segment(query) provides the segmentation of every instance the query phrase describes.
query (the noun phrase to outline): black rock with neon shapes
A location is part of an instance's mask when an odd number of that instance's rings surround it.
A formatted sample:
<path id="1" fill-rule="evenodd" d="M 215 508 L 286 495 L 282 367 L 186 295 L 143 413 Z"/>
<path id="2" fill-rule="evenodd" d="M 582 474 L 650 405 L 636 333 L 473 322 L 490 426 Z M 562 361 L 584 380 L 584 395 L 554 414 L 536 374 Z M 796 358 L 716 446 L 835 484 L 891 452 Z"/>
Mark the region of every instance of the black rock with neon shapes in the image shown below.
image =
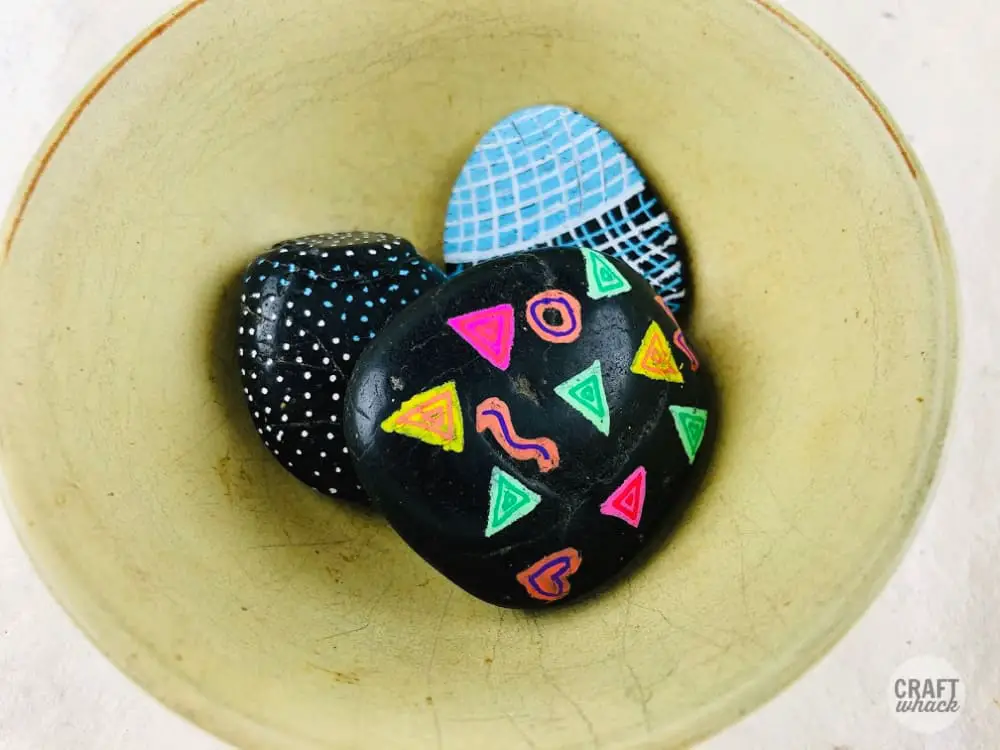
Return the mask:
<path id="1" fill-rule="evenodd" d="M 553 248 L 500 257 L 475 266 L 424 295 L 393 318 L 358 360 L 347 391 L 344 417 L 347 442 L 361 482 L 396 531 L 432 566 L 474 596 L 503 607 L 536 608 L 573 601 L 604 587 L 654 549 L 677 520 L 708 458 L 715 419 L 710 378 L 664 300 L 626 262 L 592 250 Z"/>
<path id="2" fill-rule="evenodd" d="M 307 236 L 278 244 L 249 263 L 243 282 L 237 344 L 245 397 L 254 424 L 268 450 L 293 476 L 322 493 L 353 501 L 368 502 L 348 454 L 343 432 L 344 393 L 358 357 L 392 317 L 445 279 L 441 271 L 418 255 L 410 242 L 389 234 L 355 232 Z"/>

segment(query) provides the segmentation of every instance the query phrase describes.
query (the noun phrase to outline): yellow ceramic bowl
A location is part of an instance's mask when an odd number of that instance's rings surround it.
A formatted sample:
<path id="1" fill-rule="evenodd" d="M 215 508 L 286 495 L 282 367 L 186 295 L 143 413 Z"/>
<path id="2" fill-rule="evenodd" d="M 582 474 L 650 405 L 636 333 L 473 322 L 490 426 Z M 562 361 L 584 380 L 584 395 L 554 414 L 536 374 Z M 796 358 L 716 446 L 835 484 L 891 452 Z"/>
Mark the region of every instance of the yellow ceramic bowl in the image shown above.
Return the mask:
<path id="1" fill-rule="evenodd" d="M 956 305 L 948 244 L 923 175 L 889 118 L 842 62 L 800 26 L 757 0 L 670 1 L 524 0 L 196 0 L 135 41 L 66 114 L 33 164 L 7 220 L 0 278 L 0 454 L 10 512 L 39 571 L 78 623 L 112 660 L 165 703 L 238 745 L 277 748 L 476 748 L 675 747 L 712 733 L 775 694 L 818 658 L 854 622 L 892 570 L 924 506 L 949 415 L 956 363 Z M 582 607 L 537 615 L 498 610 L 458 591 L 413 554 L 382 521 L 313 494 L 284 473 L 261 446 L 243 405 L 233 353 L 238 273 L 251 256 L 290 235 L 359 228 L 399 232 L 437 257 L 448 191 L 471 147 L 497 117 L 542 100 L 575 105 L 612 128 L 645 166 L 683 222 L 693 251 L 697 297 L 692 334 L 716 368 L 721 387 L 722 431 L 712 474 L 678 537 L 627 583 Z"/>

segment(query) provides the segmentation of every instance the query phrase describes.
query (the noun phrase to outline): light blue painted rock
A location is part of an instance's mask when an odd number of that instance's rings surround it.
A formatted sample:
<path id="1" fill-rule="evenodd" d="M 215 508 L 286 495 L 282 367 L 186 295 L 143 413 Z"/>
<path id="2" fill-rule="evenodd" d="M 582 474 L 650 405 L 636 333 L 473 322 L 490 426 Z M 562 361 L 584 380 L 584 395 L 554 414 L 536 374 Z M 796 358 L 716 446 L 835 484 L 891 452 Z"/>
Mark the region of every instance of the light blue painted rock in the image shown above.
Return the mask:
<path id="1" fill-rule="evenodd" d="M 621 259 L 646 278 L 673 311 L 684 315 L 690 299 L 690 282 L 684 245 L 662 200 L 615 137 L 588 117 L 562 106 L 544 105 L 523 109 L 503 119 L 483 136 L 465 165 L 453 189 L 447 215 L 444 239 L 444 259 L 450 276 L 483 261 L 521 251 L 550 247 L 571 246 L 597 250 Z"/>

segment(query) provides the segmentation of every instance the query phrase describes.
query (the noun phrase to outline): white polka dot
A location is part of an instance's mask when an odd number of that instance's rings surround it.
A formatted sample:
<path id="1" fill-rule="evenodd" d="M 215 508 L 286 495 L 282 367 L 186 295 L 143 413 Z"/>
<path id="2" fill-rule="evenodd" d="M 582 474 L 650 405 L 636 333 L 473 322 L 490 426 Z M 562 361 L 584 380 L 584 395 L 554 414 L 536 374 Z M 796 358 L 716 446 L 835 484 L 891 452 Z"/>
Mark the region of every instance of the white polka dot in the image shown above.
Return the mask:
<path id="1" fill-rule="evenodd" d="M 249 389 L 245 387 L 244 390 L 243 388 L 245 394 L 249 395 Z"/>
<path id="2" fill-rule="evenodd" d="M 306 371 L 303 375 L 304 379 L 309 380 L 312 378 L 312 373 L 308 371 Z"/>
<path id="3" fill-rule="evenodd" d="M 276 440 L 280 442 L 282 439 L 284 434 L 283 431 L 279 430 L 276 436 Z"/>
<path id="4" fill-rule="evenodd" d="M 288 343 L 284 343 L 282 348 L 284 349 L 282 350 L 288 351 L 290 348 L 290 344 Z"/>
<path id="5" fill-rule="evenodd" d="M 312 396 L 311 392 L 307 392 L 303 395 L 305 399 L 309 400 L 313 397 Z"/>
<path id="6" fill-rule="evenodd" d="M 303 315 L 306 317 L 311 317 L 311 311 L 307 309 L 303 311 Z"/>
<path id="7" fill-rule="evenodd" d="M 320 457 L 322 458 L 326 458 L 327 457 L 327 453 L 325 451 L 321 451 L 320 453 Z"/>
<path id="8" fill-rule="evenodd" d="M 305 414 L 306 418 L 312 418 L 313 414 L 313 412 L 311 411 L 306 411 Z"/>
<path id="9" fill-rule="evenodd" d="M 301 337 L 305 336 L 306 333 L 304 329 L 300 329 L 298 333 L 299 336 Z"/>
<path id="10" fill-rule="evenodd" d="M 266 366 L 271 366 L 274 364 L 274 360 L 272 358 L 268 358 L 265 363 Z"/>
<path id="11" fill-rule="evenodd" d="M 294 307 L 294 303 L 293 301 L 289 301 L 285 304 L 288 309 L 292 309 Z"/>
<path id="12" fill-rule="evenodd" d="M 251 353 L 251 358 L 256 358 L 257 354 L 257 352 L 256 350 L 252 350 Z"/>
<path id="13" fill-rule="evenodd" d="M 334 401 L 339 401 L 341 397 L 339 393 L 334 393 L 332 397 Z"/>
<path id="14" fill-rule="evenodd" d="M 263 395 L 267 395 L 269 391 L 268 390 L 266 387 L 262 387 L 261 390 L 261 394 Z"/>
<path id="15" fill-rule="evenodd" d="M 339 491 L 335 488 L 330 488 L 329 491 L 331 494 L 335 494 Z"/>
<path id="16" fill-rule="evenodd" d="M 342 358 L 343 358 L 344 361 L 349 361 L 351 358 L 349 353 L 344 353 Z"/>
<path id="17" fill-rule="evenodd" d="M 291 398 L 291 396 L 289 395 L 285 395 L 283 400 L 287 403 L 288 402 L 290 402 Z"/>
<path id="18" fill-rule="evenodd" d="M 295 358 L 295 362 L 299 364 L 301 364 L 303 363 L 303 359 L 300 355 Z"/>
<path id="19" fill-rule="evenodd" d="M 291 327 L 292 325 L 292 320 L 289 318 L 287 318 L 285 322 L 286 327 Z"/>
<path id="20" fill-rule="evenodd" d="M 318 327 L 325 327 L 326 323 L 325 324 L 325 320 L 321 319 L 317 322 Z"/>
<path id="21" fill-rule="evenodd" d="M 255 372 L 253 373 L 251 373 L 251 379 L 256 380 L 257 378 L 257 373 Z"/>
<path id="22" fill-rule="evenodd" d="M 277 376 L 276 381 L 279 383 L 284 382 L 284 377 L 282 376 Z"/>
<path id="23" fill-rule="evenodd" d="M 269 333 L 264 337 L 269 341 L 273 341 L 274 337 L 273 334 Z M 276 319 L 276 315 L 274 319 L 275 321 Z"/>
<path id="24" fill-rule="evenodd" d="M 333 440 L 334 438 L 334 434 L 331 432 L 326 435 L 328 440 Z"/>
<path id="25" fill-rule="evenodd" d="M 329 357 L 324 357 L 322 361 L 324 365 L 329 365 L 331 360 L 330 359 Z"/>
<path id="26" fill-rule="evenodd" d="M 239 356 L 244 356 L 244 350 L 243 348 L 239 348 L 238 352 Z"/>
<path id="27" fill-rule="evenodd" d="M 302 430 L 301 433 L 300 432 L 302 438 L 306 438 L 310 435 L 309 434 L 307 430 Z"/>
<path id="28" fill-rule="evenodd" d="M 281 418 L 281 422 L 286 423 L 288 422 L 289 418 L 287 414 L 282 414 Z"/>
<path id="29" fill-rule="evenodd" d="M 257 430 L 260 435 L 263 435 L 263 431 L 259 428 Z"/>
<path id="30" fill-rule="evenodd" d="M 244 327 L 240 326 L 238 330 L 239 334 L 244 334 Z"/>
<path id="31" fill-rule="evenodd" d="M 345 446 L 342 450 L 343 453 L 346 454 L 348 453 L 348 448 Z"/>
<path id="32" fill-rule="evenodd" d="M 353 257 L 354 253 L 353 251 L 349 250 L 348 249 L 345 253 L 345 255 L 349 257 Z"/>
<path id="33" fill-rule="evenodd" d="M 314 471 L 313 473 L 315 477 L 319 477 L 320 476 L 320 472 L 318 471 Z"/>
<path id="34" fill-rule="evenodd" d="M 342 342 L 341 341 L 339 337 L 335 337 L 331 340 L 334 345 L 338 345 Z"/>
<path id="35" fill-rule="evenodd" d="M 340 473 L 342 473 L 342 468 L 338 466 L 339 467 L 335 467 L 335 472 L 339 474 Z"/>
<path id="36" fill-rule="evenodd" d="M 268 432 L 272 432 L 272 426 L 270 425 L 266 425 L 264 429 Z"/>
<path id="37" fill-rule="evenodd" d="M 302 449 L 296 449 L 296 454 L 300 456 L 304 455 L 303 454 L 301 450 Z"/>
<path id="38" fill-rule="evenodd" d="M 312 349 L 313 347 L 313 351 L 318 351 L 320 350 L 320 346 L 318 343 L 314 343 Z"/>
<path id="39" fill-rule="evenodd" d="M 272 411 L 271 407 L 265 407 L 265 414 L 270 414 Z"/>
<path id="40" fill-rule="evenodd" d="M 335 374 L 331 374 L 329 377 L 329 381 L 332 383 L 336 382 L 337 381 L 337 377 Z"/>
<path id="41" fill-rule="evenodd" d="M 251 336 L 255 334 L 255 329 L 253 328 L 251 328 L 248 330 L 248 334 L 251 335 Z"/>

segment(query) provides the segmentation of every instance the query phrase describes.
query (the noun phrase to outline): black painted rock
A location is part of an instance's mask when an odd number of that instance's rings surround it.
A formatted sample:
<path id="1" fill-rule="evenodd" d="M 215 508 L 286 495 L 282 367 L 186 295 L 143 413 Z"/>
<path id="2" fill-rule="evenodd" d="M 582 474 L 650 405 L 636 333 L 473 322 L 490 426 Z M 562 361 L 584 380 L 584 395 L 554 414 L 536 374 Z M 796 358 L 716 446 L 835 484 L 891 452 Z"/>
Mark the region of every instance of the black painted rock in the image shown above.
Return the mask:
<path id="1" fill-rule="evenodd" d="M 421 298 L 385 328 L 357 363 L 347 393 L 345 432 L 361 481 L 395 529 L 425 559 L 466 591 L 496 605 L 528 608 L 575 599 L 606 584 L 638 557 L 673 524 L 693 485 L 690 481 L 707 456 L 712 411 L 710 380 L 668 311 L 645 280 L 623 262 L 593 251 L 553 249 L 502 257 L 473 267 Z"/>
<path id="2" fill-rule="evenodd" d="M 391 235 L 371 233 L 345 233 L 310 236 L 280 243 L 250 263 L 244 279 L 237 343 L 245 396 L 255 425 L 269 451 L 297 478 L 322 493 L 357 501 L 367 500 L 350 460 L 343 434 L 343 396 L 357 359 L 391 317 L 423 293 L 441 283 L 444 274 L 418 254 L 409 242 Z"/>

